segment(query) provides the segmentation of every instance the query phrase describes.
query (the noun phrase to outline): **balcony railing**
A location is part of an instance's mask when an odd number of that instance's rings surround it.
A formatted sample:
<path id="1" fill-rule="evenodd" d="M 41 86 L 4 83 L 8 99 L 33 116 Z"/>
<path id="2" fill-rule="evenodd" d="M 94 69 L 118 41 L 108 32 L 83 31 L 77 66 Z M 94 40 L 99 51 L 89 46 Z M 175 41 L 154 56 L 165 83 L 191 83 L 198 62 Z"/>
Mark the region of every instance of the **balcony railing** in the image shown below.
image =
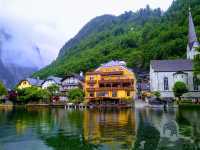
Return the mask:
<path id="1" fill-rule="evenodd" d="M 123 73 L 123 71 L 116 71 L 104 72 L 96 71 L 94 72 L 87 72 L 86 75 L 100 75 L 104 76 L 111 75 L 122 75 Z"/>
<path id="2" fill-rule="evenodd" d="M 85 82 L 88 84 L 96 84 L 97 82 L 97 80 L 89 80 Z"/>
<path id="3" fill-rule="evenodd" d="M 135 90 L 134 87 L 104 87 L 100 88 L 87 88 L 86 90 L 89 92 L 102 91 L 112 91 L 121 90 L 134 91 Z"/>
<path id="4" fill-rule="evenodd" d="M 103 83 L 101 84 L 106 83 L 134 83 L 134 80 L 132 79 L 119 79 L 115 78 L 117 79 L 105 79 L 107 80 L 103 79 L 99 81 L 100 84 Z"/>

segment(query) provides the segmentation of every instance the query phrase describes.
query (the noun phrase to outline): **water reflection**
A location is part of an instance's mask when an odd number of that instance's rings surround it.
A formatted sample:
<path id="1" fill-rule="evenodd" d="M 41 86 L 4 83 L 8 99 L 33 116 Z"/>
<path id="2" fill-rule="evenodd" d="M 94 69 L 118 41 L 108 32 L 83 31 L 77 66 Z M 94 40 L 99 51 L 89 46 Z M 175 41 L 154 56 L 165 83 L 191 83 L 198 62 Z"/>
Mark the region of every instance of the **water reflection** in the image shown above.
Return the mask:
<path id="1" fill-rule="evenodd" d="M 126 110 L 121 110 L 115 109 L 111 110 L 107 110 L 103 109 L 105 110 L 97 110 L 85 111 L 84 114 L 84 139 L 87 141 L 101 146 L 102 149 L 131 149 L 133 142 L 134 144 L 135 138 L 135 133 L 136 129 L 135 124 L 136 126 L 135 119 L 135 113 L 132 109 Z"/>
<path id="2" fill-rule="evenodd" d="M 171 109 L 167 112 L 165 112 L 161 109 L 138 109 L 136 110 L 137 122 L 137 136 L 134 148 L 136 150 L 144 149 L 147 150 L 156 150 L 154 149 L 161 150 L 165 149 L 176 150 L 193 150 L 200 149 L 200 122 L 198 118 L 200 117 L 200 111 L 198 110 L 178 109 L 180 110 L 172 109 Z"/>
<path id="3" fill-rule="evenodd" d="M 187 150 L 200 149 L 200 110 L 188 109 L 169 109 L 166 113 L 161 109 L 129 109 L 121 110 L 117 109 L 101 110 L 84 110 L 80 111 L 76 110 L 54 109 L 44 109 L 22 108 L 12 109 L 8 108 L 4 109 L 0 108 L 0 150 L 31 150 L 80 150 L 78 149 L 87 150 L 99 149 L 106 150 L 128 149 L 139 150 L 161 150 L 166 149 Z"/>

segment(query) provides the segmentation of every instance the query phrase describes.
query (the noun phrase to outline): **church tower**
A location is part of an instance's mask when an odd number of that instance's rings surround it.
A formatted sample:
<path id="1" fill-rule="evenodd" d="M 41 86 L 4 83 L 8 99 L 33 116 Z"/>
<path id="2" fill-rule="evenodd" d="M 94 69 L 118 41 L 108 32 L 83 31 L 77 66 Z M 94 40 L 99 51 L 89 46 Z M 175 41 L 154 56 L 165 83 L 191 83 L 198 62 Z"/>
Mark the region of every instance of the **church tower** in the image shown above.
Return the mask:
<path id="1" fill-rule="evenodd" d="M 194 59 L 195 56 L 198 52 L 197 53 L 196 48 L 200 46 L 198 41 L 196 33 L 194 24 L 192 16 L 190 9 L 189 10 L 189 28 L 188 39 L 187 54 L 187 59 L 192 59 L 190 60 Z"/>

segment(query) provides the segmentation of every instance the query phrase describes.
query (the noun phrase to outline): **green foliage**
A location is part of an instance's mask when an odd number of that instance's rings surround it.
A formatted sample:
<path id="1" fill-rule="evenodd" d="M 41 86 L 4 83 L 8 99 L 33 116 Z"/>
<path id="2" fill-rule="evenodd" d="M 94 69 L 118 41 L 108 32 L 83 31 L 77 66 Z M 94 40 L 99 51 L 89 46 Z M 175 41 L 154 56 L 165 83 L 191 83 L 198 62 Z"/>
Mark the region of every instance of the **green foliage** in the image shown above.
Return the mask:
<path id="1" fill-rule="evenodd" d="M 157 92 L 154 92 L 154 95 L 157 97 L 155 98 L 160 98 L 161 94 L 159 91 L 155 91 Z"/>
<path id="2" fill-rule="evenodd" d="M 83 102 L 84 98 L 84 93 L 81 89 L 77 88 L 69 90 L 68 95 L 69 101 L 74 103 L 78 103 Z"/>
<path id="3" fill-rule="evenodd" d="M 3 84 L 4 83 L 0 82 L 0 96 L 4 96 L 7 95 L 7 90 Z"/>
<path id="4" fill-rule="evenodd" d="M 173 88 L 173 90 L 175 97 L 179 97 L 177 98 L 181 99 L 181 97 L 183 94 L 188 92 L 188 89 L 185 83 L 183 82 L 177 81 L 179 82 L 176 82 Z"/>
<path id="5" fill-rule="evenodd" d="M 98 17 L 89 22 L 80 32 L 80 33 L 64 45 L 60 52 L 59 57 L 51 64 L 33 75 L 43 78 L 52 75 L 64 76 L 66 74 L 84 72 L 96 68 L 101 64 L 111 60 L 122 60 L 127 62 L 128 67 L 135 68 L 149 69 L 150 60 L 155 59 L 170 59 L 185 58 L 186 53 L 188 26 L 188 11 L 189 5 L 186 0 L 175 0 L 166 13 L 162 14 L 160 9 L 151 10 L 149 6 L 136 12 L 126 12 L 118 17 L 112 16 L 104 16 Z M 192 13 L 193 15 L 197 31 L 197 33 L 200 33 L 200 25 L 198 24 L 198 20 L 200 12 L 200 0 L 191 0 Z"/>
<path id="6" fill-rule="evenodd" d="M 59 86 L 55 84 L 50 85 L 52 86 L 47 87 L 47 89 L 52 96 L 56 94 L 59 90 Z"/>
<path id="7" fill-rule="evenodd" d="M 197 54 L 194 59 L 194 72 L 197 77 L 199 77 L 200 77 L 200 54 Z M 199 52 L 200 52 L 200 48 L 195 49 Z M 200 78 L 197 78 L 199 79 L 200 79 Z"/>
<path id="8" fill-rule="evenodd" d="M 17 90 L 18 96 L 18 100 L 22 102 L 22 103 L 37 102 L 46 102 L 46 103 L 50 101 L 50 92 L 49 94 L 48 90 L 46 90 L 36 87 L 28 87 L 30 88 L 18 89 Z"/>

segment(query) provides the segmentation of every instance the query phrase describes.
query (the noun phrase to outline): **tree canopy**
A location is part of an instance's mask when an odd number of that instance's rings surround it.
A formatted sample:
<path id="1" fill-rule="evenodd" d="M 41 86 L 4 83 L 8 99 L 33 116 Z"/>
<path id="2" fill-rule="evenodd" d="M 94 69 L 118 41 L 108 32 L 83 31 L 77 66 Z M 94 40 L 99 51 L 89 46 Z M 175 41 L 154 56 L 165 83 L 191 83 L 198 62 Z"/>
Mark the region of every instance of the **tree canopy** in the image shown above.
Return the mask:
<path id="1" fill-rule="evenodd" d="M 177 81 L 179 82 L 176 82 L 173 88 L 173 90 L 175 97 L 179 97 L 177 98 L 181 99 L 181 97 L 183 94 L 188 92 L 188 89 L 185 83 L 183 82 Z"/>
<path id="2" fill-rule="evenodd" d="M 3 83 L 1 81 L 0 84 L 0 96 L 5 96 L 7 94 L 7 90 Z"/>
<path id="3" fill-rule="evenodd" d="M 68 95 L 69 101 L 74 103 L 78 103 L 83 102 L 84 98 L 84 93 L 80 88 L 77 88 L 69 90 Z"/>
<path id="4" fill-rule="evenodd" d="M 111 60 L 125 60 L 130 68 L 140 68 L 147 71 L 149 68 L 150 60 L 155 59 L 170 59 L 185 58 L 186 56 L 187 39 L 188 31 L 188 11 L 189 5 L 186 0 L 175 0 L 167 11 L 163 13 L 160 9 L 152 9 L 148 6 L 135 12 L 130 11 L 118 16 L 105 16 L 98 17 L 89 22 L 74 38 L 65 44 L 61 50 L 58 58 L 51 64 L 40 71 L 34 74 L 34 76 L 39 76 L 44 78 L 51 74 L 60 76 L 64 76 L 66 74 L 84 72 L 96 68 L 101 64 Z M 191 9 L 198 36 L 200 32 L 200 25 L 198 20 L 200 12 L 200 0 L 191 0 Z"/>

